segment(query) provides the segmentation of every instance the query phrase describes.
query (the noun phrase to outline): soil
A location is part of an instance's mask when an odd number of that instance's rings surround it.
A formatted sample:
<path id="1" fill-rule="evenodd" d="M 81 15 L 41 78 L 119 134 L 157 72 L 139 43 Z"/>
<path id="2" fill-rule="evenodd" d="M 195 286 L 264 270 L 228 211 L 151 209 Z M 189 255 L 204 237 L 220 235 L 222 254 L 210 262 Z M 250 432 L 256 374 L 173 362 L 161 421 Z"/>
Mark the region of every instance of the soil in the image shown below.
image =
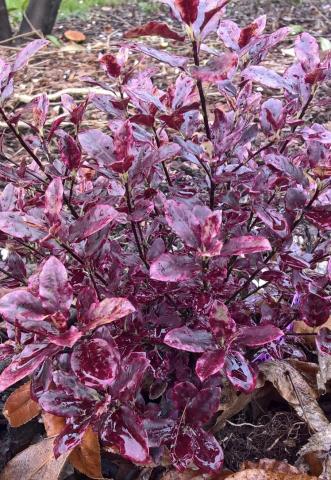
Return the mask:
<path id="1" fill-rule="evenodd" d="M 123 6 L 99 8 L 91 11 L 87 17 L 62 20 L 57 23 L 53 35 L 61 39 L 61 47 L 52 45 L 45 51 L 38 53 L 18 85 L 15 103 L 19 105 L 21 95 L 35 95 L 42 91 L 53 93 L 68 87 L 82 88 L 81 75 L 99 77 L 100 73 L 97 57 L 99 52 L 105 49 L 113 49 L 121 42 L 123 31 L 153 19 L 170 21 L 165 9 L 161 9 L 161 13 L 148 3 L 138 2 L 145 8 L 139 8 L 136 3 L 124 3 Z M 224 428 L 219 432 L 218 437 L 224 449 L 226 467 L 235 471 L 244 460 L 258 461 L 261 457 L 285 460 L 292 464 L 296 462 L 298 450 L 307 442 L 310 434 L 305 423 L 281 401 L 269 405 L 267 410 L 256 409 L 256 405 L 251 404 L 241 413 L 227 422 Z M 269 19 L 267 28 L 271 31 L 283 26 L 299 26 L 316 36 L 331 39 L 331 5 L 328 0 L 249 0 L 245 1 L 233 0 L 228 7 L 227 18 L 236 20 L 242 27 L 258 16 L 265 13 Z M 8 460 L 26 447 L 40 439 L 44 432 L 42 424 L 35 420 L 17 429 L 10 428 L 4 417 L 0 413 L 0 472 Z M 117 480 L 132 480 L 145 477 L 140 469 L 109 454 L 103 454 L 103 468 L 106 478 Z M 290 45 L 293 39 L 274 50 L 265 63 L 277 70 L 282 69 L 293 60 Z M 88 38 L 83 45 L 63 41 L 63 32 L 70 29 L 82 31 Z M 15 54 L 18 46 L 0 46 L 0 56 L 9 58 Z M 327 121 L 326 111 L 317 110 L 311 114 L 318 120 Z M 88 478 L 76 472 L 66 477 L 71 480 Z M 0 394 L 0 412 L 9 393 Z M 330 409 L 331 403 L 330 399 L 324 399 L 326 414 Z M 162 469 L 153 472 L 151 479 L 159 479 Z M 58 101 L 53 102 L 54 115 L 58 114 Z M 96 119 L 92 117 L 88 120 L 95 126 Z M 160 74 L 160 78 L 165 74 L 172 75 L 168 70 Z M 176 49 L 178 54 L 185 46 Z M 212 41 L 217 45 L 215 37 Z"/>

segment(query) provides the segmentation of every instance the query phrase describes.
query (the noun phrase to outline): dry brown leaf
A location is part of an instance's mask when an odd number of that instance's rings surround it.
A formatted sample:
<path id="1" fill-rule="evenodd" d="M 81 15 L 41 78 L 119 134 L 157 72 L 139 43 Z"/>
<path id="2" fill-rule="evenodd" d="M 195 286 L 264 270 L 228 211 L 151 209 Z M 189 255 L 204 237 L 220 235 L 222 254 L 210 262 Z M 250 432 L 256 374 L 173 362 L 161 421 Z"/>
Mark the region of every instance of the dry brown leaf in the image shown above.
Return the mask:
<path id="1" fill-rule="evenodd" d="M 58 480 L 59 477 L 68 459 L 69 453 L 63 455 L 57 459 L 54 458 L 53 449 L 53 438 L 46 438 L 38 443 L 31 446 L 14 457 L 6 466 L 0 474 L 0 480 Z"/>
<path id="2" fill-rule="evenodd" d="M 74 466 L 75 469 L 87 476 L 94 479 L 99 479 L 103 478 L 101 466 L 100 447 L 98 438 L 98 434 L 93 431 L 91 427 L 89 427 L 84 436 L 80 445 L 75 448 L 71 454 L 69 458 L 70 463 Z"/>
<path id="3" fill-rule="evenodd" d="M 319 372 L 317 374 L 317 383 L 318 389 L 321 394 L 324 394 L 327 390 L 328 383 L 330 387 L 331 375 L 331 356 L 329 355 L 324 355 L 320 353 L 318 353 L 319 368 Z"/>
<path id="4" fill-rule="evenodd" d="M 324 431 L 318 432 L 311 436 L 307 444 L 303 446 L 299 452 L 300 455 L 305 458 L 306 462 L 309 464 L 311 471 L 318 473 L 323 472 L 319 478 L 325 480 L 331 480 L 331 425 L 330 423 Z"/>
<path id="5" fill-rule="evenodd" d="M 266 471 L 262 469 L 246 469 L 248 470 L 238 472 L 227 477 L 227 480 L 318 480 L 317 476 L 311 476 L 306 474 L 300 473 L 299 474 L 293 473 L 286 473 L 278 472 Z"/>
<path id="6" fill-rule="evenodd" d="M 86 39 L 86 38 L 85 34 L 79 31 L 72 30 L 68 30 L 64 32 L 65 39 L 78 43 L 84 42 Z"/>
<path id="7" fill-rule="evenodd" d="M 297 333 L 312 334 L 317 334 L 320 330 L 322 328 L 326 327 L 331 329 L 331 315 L 328 320 L 323 325 L 316 327 L 311 327 L 304 322 L 302 321 L 294 321 L 293 324 L 293 332 Z M 316 349 L 315 336 L 316 335 L 306 335 L 301 338 L 300 337 L 301 343 L 302 342 L 313 349 Z"/>
<path id="8" fill-rule="evenodd" d="M 46 412 L 43 412 L 42 417 L 47 436 L 49 437 L 53 437 L 59 434 L 64 429 L 65 425 L 65 419 Z"/>
<path id="9" fill-rule="evenodd" d="M 302 374 L 287 361 L 272 361 L 264 363 L 260 365 L 260 370 L 264 375 L 266 380 L 270 381 L 283 398 L 294 408 L 299 417 L 306 421 L 313 432 L 317 432 L 325 430 L 330 423 L 316 401 L 318 394 L 308 383 Z"/>
<path id="10" fill-rule="evenodd" d="M 262 469 L 266 471 L 278 472 L 285 473 L 301 473 L 299 469 L 293 466 L 288 464 L 289 463 L 270 459 L 262 459 L 257 462 L 246 461 L 241 464 L 240 470 L 253 469 Z"/>
<path id="11" fill-rule="evenodd" d="M 6 418 L 11 426 L 12 427 L 19 427 L 23 425 L 28 422 L 39 414 L 41 410 L 38 404 L 30 398 L 30 389 L 31 381 L 18 388 L 10 395 L 5 403 L 3 410 L 3 413 Z"/>
<path id="12" fill-rule="evenodd" d="M 183 472 L 179 472 L 175 470 L 170 470 L 162 476 L 162 480 L 223 480 L 228 479 L 232 472 L 227 471 L 223 471 L 217 474 L 202 474 L 195 471 L 189 470 Z"/>

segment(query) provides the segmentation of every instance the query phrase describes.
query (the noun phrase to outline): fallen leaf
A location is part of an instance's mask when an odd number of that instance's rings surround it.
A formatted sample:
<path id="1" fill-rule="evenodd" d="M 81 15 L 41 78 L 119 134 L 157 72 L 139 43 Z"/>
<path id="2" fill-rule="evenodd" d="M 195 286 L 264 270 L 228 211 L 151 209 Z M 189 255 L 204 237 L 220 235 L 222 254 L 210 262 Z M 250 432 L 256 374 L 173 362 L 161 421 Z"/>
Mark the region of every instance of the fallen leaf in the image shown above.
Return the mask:
<path id="1" fill-rule="evenodd" d="M 82 32 L 73 30 L 68 30 L 64 32 L 64 35 L 66 39 L 72 41 L 76 43 L 80 43 L 85 41 L 86 40 L 86 36 Z"/>
<path id="2" fill-rule="evenodd" d="M 19 479 L 30 480 L 58 480 L 59 477 L 68 459 L 69 453 L 63 455 L 57 459 L 54 458 L 53 449 L 53 438 L 45 438 L 44 440 L 27 448 L 17 455 L 8 463 L 0 474 L 0 480 L 15 480 Z"/>
<path id="3" fill-rule="evenodd" d="M 307 475 L 302 473 L 296 474 L 266 471 L 262 469 L 247 469 L 249 470 L 242 471 L 234 474 L 227 477 L 227 480 L 318 480 L 318 478 L 314 476 Z"/>
<path id="4" fill-rule="evenodd" d="M 28 422 L 39 414 L 41 410 L 39 406 L 36 402 L 31 399 L 30 394 L 30 388 L 31 382 L 28 382 L 18 388 L 10 395 L 5 403 L 3 410 L 4 415 L 8 421 L 11 427 L 19 427 L 23 425 Z"/>
<path id="5" fill-rule="evenodd" d="M 223 480 L 228 479 L 232 472 L 223 470 L 221 473 L 215 474 L 205 474 L 207 473 L 202 474 L 198 472 L 190 470 L 187 470 L 183 472 L 179 472 L 176 470 L 170 470 L 162 476 L 162 480 Z"/>
<path id="6" fill-rule="evenodd" d="M 287 361 L 283 360 L 281 361 L 273 361 L 262 363 L 259 368 L 264 375 L 266 380 L 270 381 L 279 393 L 294 409 L 300 418 L 306 421 L 313 432 L 317 432 L 325 430 L 329 424 L 329 422 L 317 402 L 318 392 L 311 387 L 302 374 Z"/>
<path id="7" fill-rule="evenodd" d="M 299 452 L 300 456 L 304 458 L 309 465 L 312 471 L 317 474 L 321 473 L 319 478 L 322 480 L 329 480 L 331 476 L 331 424 L 330 423 L 325 430 L 318 432 L 311 436 L 307 444 L 303 446 Z"/>
<path id="8" fill-rule="evenodd" d="M 65 425 L 65 419 L 46 412 L 43 412 L 42 417 L 47 436 L 49 437 L 53 437 L 59 434 L 64 429 Z"/>
<path id="9" fill-rule="evenodd" d="M 98 434 L 93 431 L 90 426 L 84 435 L 84 436 L 80 445 L 76 447 L 70 455 L 69 460 L 75 469 L 87 476 L 94 479 L 99 479 L 103 478 L 101 466 L 100 447 L 99 443 Z"/>
<path id="10" fill-rule="evenodd" d="M 285 473 L 301 473 L 299 469 L 293 466 L 288 464 L 287 462 L 274 460 L 270 459 L 262 459 L 258 462 L 246 461 L 241 464 L 240 470 L 255 469 L 262 469 L 266 471 L 278 472 Z"/>

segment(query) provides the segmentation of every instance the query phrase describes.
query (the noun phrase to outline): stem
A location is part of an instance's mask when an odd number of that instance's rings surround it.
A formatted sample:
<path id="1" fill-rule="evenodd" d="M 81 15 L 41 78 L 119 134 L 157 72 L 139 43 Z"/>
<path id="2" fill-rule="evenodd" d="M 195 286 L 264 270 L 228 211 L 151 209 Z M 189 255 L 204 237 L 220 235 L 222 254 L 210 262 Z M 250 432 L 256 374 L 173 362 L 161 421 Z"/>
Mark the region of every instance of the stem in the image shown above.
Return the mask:
<path id="1" fill-rule="evenodd" d="M 170 175 L 167 168 L 165 161 L 162 161 L 162 165 L 167 181 L 170 187 L 171 186 L 173 185 L 171 180 Z M 155 127 L 153 125 L 153 130 L 156 142 L 156 143 L 158 147 L 159 148 L 161 144 Z"/>
<path id="2" fill-rule="evenodd" d="M 315 94 L 314 90 L 310 95 L 306 103 L 302 109 L 300 115 L 299 113 L 298 119 L 301 120 L 304 116 L 310 104 L 314 97 L 314 92 Z M 283 153 L 285 150 L 290 140 L 289 139 L 285 140 L 285 141 L 280 149 L 280 153 Z M 293 126 L 291 129 L 291 133 L 294 133 L 297 127 L 298 126 Z"/>
<path id="3" fill-rule="evenodd" d="M 209 141 L 211 141 L 211 133 L 209 123 L 208 115 L 206 98 L 204 92 L 203 86 L 201 80 L 197 80 L 197 86 L 199 94 L 204 124 L 206 135 Z M 198 160 L 206 172 L 208 176 L 210 183 L 210 209 L 214 211 L 215 203 L 215 194 L 216 186 L 212 178 L 212 174 L 204 164 L 202 160 Z M 194 62 L 197 67 L 200 65 L 198 47 L 196 40 L 192 40 L 192 46 Z"/>
<path id="4" fill-rule="evenodd" d="M 20 134 L 12 124 L 8 117 L 7 116 L 4 110 L 0 107 L 0 113 L 3 119 L 22 146 L 31 157 L 37 164 L 42 171 L 44 171 L 44 167 L 41 162 L 40 160 L 35 154 Z"/>
<path id="5" fill-rule="evenodd" d="M 12 279 L 21 283 L 24 285 L 28 284 L 26 282 L 26 281 L 20 279 L 12 274 L 11 274 L 5 270 L 0 267 L 0 272 L 4 274 L 7 278 Z"/>
<path id="6" fill-rule="evenodd" d="M 131 221 L 131 226 L 132 230 L 140 257 L 147 269 L 149 266 L 146 260 L 143 249 L 140 243 L 139 238 L 136 227 L 135 222 Z M 125 184 L 126 197 L 128 210 L 130 214 L 133 212 L 131 199 L 129 186 L 128 181 Z"/>

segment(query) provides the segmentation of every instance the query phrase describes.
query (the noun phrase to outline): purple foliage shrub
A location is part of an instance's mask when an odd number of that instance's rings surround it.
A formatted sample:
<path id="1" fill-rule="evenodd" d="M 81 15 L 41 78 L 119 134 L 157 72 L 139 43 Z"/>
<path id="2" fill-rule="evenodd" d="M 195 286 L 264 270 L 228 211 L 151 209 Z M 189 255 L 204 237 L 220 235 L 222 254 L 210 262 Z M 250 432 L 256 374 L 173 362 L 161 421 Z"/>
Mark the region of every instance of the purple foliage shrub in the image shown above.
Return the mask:
<path id="1" fill-rule="evenodd" d="M 306 32 L 295 38 L 295 62 L 280 74 L 262 65 L 270 50 L 287 37 L 288 28 L 265 34 L 265 15 L 243 28 L 224 18 L 226 0 L 163 0 L 184 29 L 181 35 L 164 23 L 152 22 L 129 31 L 117 54 L 100 54 L 101 80 L 85 78 L 86 83 L 103 87 L 103 93 L 92 93 L 82 104 L 63 94 L 63 115 L 48 121 L 49 101 L 45 93 L 13 112 L 5 105 L 13 94 L 15 74 L 25 67 L 30 57 L 48 42 L 36 40 L 23 49 L 12 63 L 0 60 L 0 114 L 7 127 L 3 135 L 16 139 L 25 152 L 20 164 L 7 152 L 2 141 L 0 172 L 2 191 L 0 201 L 0 226 L 2 286 L 8 289 L 0 301 L 0 312 L 5 322 L 5 339 L 0 345 L 0 358 L 7 365 L 0 375 L 0 392 L 30 376 L 32 398 L 47 412 L 66 418 L 66 426 L 55 442 L 56 457 L 78 445 L 89 425 L 99 433 L 100 443 L 139 465 L 172 463 L 180 471 L 192 466 L 204 472 L 217 472 L 223 465 L 223 452 L 211 430 L 222 400 L 222 387 L 248 393 L 255 389 L 260 362 L 270 359 L 306 358 L 298 337 L 293 332 L 293 321 L 302 320 L 312 327 L 322 326 L 329 318 L 331 266 L 329 258 L 331 217 L 330 160 L 331 132 L 320 124 L 307 121 L 308 107 L 324 103 L 316 94 L 318 86 L 331 78 L 331 53 L 321 58 L 316 40 Z M 134 41 L 133 37 L 156 35 L 189 45 L 192 57 L 181 56 Z M 83 115 L 92 110 L 105 119 L 104 130 L 85 128 Z M 174 83 L 154 81 L 158 71 L 155 60 L 177 74 Z M 316 341 L 320 354 L 330 354 L 330 334 L 322 327 Z M 219 51 L 204 44 L 209 34 L 218 34 Z M 18 130 L 18 121 L 25 122 L 29 130 Z"/>

